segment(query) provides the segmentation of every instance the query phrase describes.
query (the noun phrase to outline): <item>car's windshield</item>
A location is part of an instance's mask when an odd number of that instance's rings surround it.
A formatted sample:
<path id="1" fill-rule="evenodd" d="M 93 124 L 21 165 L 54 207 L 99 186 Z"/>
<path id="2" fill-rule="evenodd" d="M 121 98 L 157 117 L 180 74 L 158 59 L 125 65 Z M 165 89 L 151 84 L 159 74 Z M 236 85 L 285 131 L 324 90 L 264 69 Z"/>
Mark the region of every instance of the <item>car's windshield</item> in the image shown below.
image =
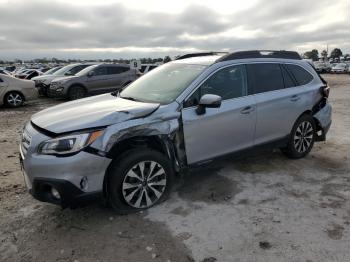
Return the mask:
<path id="1" fill-rule="evenodd" d="M 85 68 L 76 74 L 78 76 L 82 76 L 86 75 L 89 71 L 93 70 L 94 68 L 98 66 L 99 65 L 93 65 L 89 66 Z"/>
<path id="2" fill-rule="evenodd" d="M 53 75 L 63 75 L 70 70 L 76 66 L 77 65 L 68 65 L 66 66 L 65 66 L 62 68 L 56 71 Z"/>
<path id="3" fill-rule="evenodd" d="M 60 69 L 62 67 L 55 67 L 45 72 L 44 75 L 47 75 L 52 74 Z"/>
<path id="4" fill-rule="evenodd" d="M 184 90 L 207 66 L 201 65 L 197 65 L 177 63 L 170 63 L 159 67 L 146 74 L 129 85 L 126 89 L 121 92 L 120 97 L 140 101 L 167 104 L 175 100 Z"/>

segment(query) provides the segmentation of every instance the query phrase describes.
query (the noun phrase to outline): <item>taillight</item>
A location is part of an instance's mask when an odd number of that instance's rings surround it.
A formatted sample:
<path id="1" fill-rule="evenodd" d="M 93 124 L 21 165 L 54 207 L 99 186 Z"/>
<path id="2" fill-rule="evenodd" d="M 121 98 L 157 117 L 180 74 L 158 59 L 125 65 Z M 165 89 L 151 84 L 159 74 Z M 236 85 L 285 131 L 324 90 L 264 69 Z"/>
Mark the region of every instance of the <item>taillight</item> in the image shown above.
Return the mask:
<path id="1" fill-rule="evenodd" d="M 329 96 L 330 90 L 330 86 L 326 85 L 324 87 L 323 85 L 320 89 L 320 91 L 321 93 L 324 98 L 328 98 Z"/>

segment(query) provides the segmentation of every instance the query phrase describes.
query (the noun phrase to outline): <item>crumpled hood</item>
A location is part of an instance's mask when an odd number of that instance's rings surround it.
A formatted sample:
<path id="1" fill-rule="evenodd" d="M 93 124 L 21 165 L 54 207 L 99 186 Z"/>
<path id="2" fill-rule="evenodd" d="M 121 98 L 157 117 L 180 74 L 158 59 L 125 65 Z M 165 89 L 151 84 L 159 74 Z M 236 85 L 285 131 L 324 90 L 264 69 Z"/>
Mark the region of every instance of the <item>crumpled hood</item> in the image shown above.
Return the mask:
<path id="1" fill-rule="evenodd" d="M 55 76 L 51 74 L 49 75 L 42 75 L 34 77 L 31 79 L 35 81 L 35 80 L 44 81 L 50 79 L 48 80 L 53 80 L 51 79 L 55 78 Z"/>
<path id="2" fill-rule="evenodd" d="M 159 104 L 138 102 L 115 97 L 110 94 L 104 94 L 61 104 L 44 110 L 37 113 L 32 116 L 31 120 L 35 125 L 54 133 L 60 133 L 91 128 L 111 125 L 132 119 L 144 117 L 152 113 L 159 108 Z"/>

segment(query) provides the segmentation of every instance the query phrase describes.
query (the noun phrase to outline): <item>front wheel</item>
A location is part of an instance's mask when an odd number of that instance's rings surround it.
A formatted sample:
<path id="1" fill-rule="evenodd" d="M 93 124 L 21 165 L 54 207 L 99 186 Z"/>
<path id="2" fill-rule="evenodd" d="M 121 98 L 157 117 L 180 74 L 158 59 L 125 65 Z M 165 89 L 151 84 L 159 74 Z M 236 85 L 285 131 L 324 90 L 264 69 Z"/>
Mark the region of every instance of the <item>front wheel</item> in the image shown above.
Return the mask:
<path id="1" fill-rule="evenodd" d="M 80 86 L 72 86 L 69 88 L 68 95 L 68 99 L 70 100 L 74 100 L 84 98 L 86 95 L 86 91 L 84 87 Z"/>
<path id="2" fill-rule="evenodd" d="M 153 150 L 148 150 L 132 150 L 126 153 L 118 160 L 113 161 L 108 172 L 107 191 L 108 199 L 114 210 L 121 214 L 126 214 L 150 208 L 150 207 L 161 202 L 167 198 L 170 192 L 174 177 L 174 172 L 171 164 L 168 158 L 161 153 Z"/>
<path id="3" fill-rule="evenodd" d="M 315 123 L 313 118 L 309 115 L 303 115 L 297 120 L 292 129 L 287 147 L 282 149 L 283 153 L 290 158 L 297 159 L 305 157 L 311 150 L 313 146 L 315 139 Z"/>

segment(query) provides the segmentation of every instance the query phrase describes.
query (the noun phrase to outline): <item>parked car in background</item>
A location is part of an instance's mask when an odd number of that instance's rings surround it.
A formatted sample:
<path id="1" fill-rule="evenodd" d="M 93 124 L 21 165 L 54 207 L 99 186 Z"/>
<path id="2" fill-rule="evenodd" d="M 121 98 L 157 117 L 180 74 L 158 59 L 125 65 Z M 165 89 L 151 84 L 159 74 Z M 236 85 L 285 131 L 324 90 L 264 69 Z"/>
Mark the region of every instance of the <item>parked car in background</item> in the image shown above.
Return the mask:
<path id="1" fill-rule="evenodd" d="M 39 94 L 46 96 L 48 96 L 48 90 L 52 81 L 54 79 L 66 76 L 73 76 L 77 73 L 89 66 L 94 65 L 91 63 L 86 63 L 82 64 L 71 64 L 58 69 L 52 73 L 43 74 L 43 75 L 33 78 L 35 85 L 38 89 L 39 90 Z"/>
<path id="2" fill-rule="evenodd" d="M 20 79 L 10 76 L 4 75 L 0 75 L 0 105 L 6 104 L 4 105 L 11 107 L 18 107 L 22 105 L 26 101 L 38 98 L 38 92 L 35 86 L 33 81 L 29 80 L 24 80 Z"/>
<path id="3" fill-rule="evenodd" d="M 335 65 L 331 70 L 332 73 L 347 73 L 349 68 L 349 65 L 345 63 L 339 63 Z"/>
<path id="4" fill-rule="evenodd" d="M 16 66 L 6 66 L 5 70 L 9 71 L 10 72 L 14 72 L 16 70 Z"/>
<path id="5" fill-rule="evenodd" d="M 51 83 L 48 93 L 50 97 L 62 97 L 71 100 L 82 98 L 89 94 L 99 94 L 113 91 L 121 89 L 135 80 L 140 76 L 137 69 L 130 69 L 130 66 L 125 64 L 100 64 L 87 67 L 75 75 L 74 76 L 62 77 L 54 79 Z"/>
<path id="6" fill-rule="evenodd" d="M 331 65 L 329 63 L 323 62 L 314 62 L 314 66 L 317 72 L 320 73 L 329 73 L 331 70 Z"/>
<path id="7" fill-rule="evenodd" d="M 309 63 L 301 60 L 298 53 L 285 51 L 247 51 L 234 53 L 223 56 L 214 55 L 177 60 L 165 64 L 136 80 L 119 93 L 112 93 L 81 99 L 46 109 L 32 116 L 23 129 L 20 151 L 25 180 L 30 193 L 37 199 L 66 207 L 78 205 L 80 201 L 101 197 L 105 198 L 116 211 L 123 214 L 143 210 L 163 201 L 169 194 L 176 173 L 225 155 L 268 145 L 279 148 L 290 158 L 297 159 L 307 156 L 316 141 L 324 141 L 331 124 L 331 107 L 328 101 L 329 87 Z M 99 75 L 97 69 L 105 71 L 112 69 L 110 65 L 100 65 L 85 70 L 83 75 L 92 77 Z"/>
<path id="8" fill-rule="evenodd" d="M 8 71 L 4 69 L 0 69 L 0 74 L 11 76 L 12 76 L 11 72 Z"/>
<path id="9" fill-rule="evenodd" d="M 42 72 L 36 69 L 27 69 L 20 71 L 15 74 L 15 77 L 22 79 L 25 79 L 29 80 L 33 78 L 34 77 L 35 77 L 39 76 L 43 74 Z"/>

